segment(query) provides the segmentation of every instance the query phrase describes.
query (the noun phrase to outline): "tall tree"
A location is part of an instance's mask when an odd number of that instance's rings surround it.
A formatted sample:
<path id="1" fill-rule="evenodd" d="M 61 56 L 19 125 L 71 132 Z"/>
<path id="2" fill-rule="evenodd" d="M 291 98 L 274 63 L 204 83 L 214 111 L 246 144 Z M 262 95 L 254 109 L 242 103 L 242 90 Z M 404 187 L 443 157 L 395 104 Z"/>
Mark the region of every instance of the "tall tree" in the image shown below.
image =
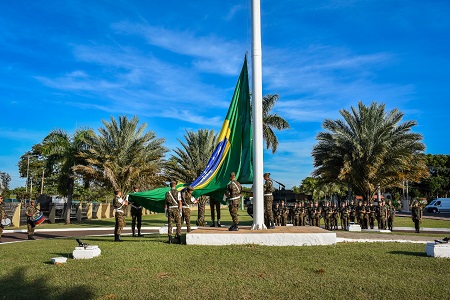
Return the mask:
<path id="1" fill-rule="evenodd" d="M 428 171 L 423 153 L 425 146 L 422 142 L 422 135 L 410 131 L 416 125 L 416 121 L 408 121 L 400 123 L 404 114 L 395 109 L 386 113 L 384 104 L 377 105 L 374 101 L 369 107 L 360 102 L 357 108 L 351 107 L 351 111 L 344 109 L 339 112 L 344 120 L 334 120 L 326 119 L 322 126 L 327 131 L 318 133 L 317 137 L 318 143 L 314 146 L 312 154 L 315 168 L 314 175 L 319 176 L 323 181 L 346 183 L 350 184 L 356 193 L 360 194 L 367 200 L 371 199 L 379 186 L 386 187 L 400 186 L 403 180 L 408 180 L 416 182 L 428 176 Z"/>
<path id="2" fill-rule="evenodd" d="M 98 128 L 98 134 L 92 134 L 86 137 L 85 142 L 89 147 L 79 155 L 84 159 L 85 163 L 78 164 L 73 168 L 77 172 L 102 183 L 109 187 L 120 190 L 125 194 L 132 190 L 133 185 L 138 185 L 142 188 L 149 188 L 160 185 L 164 180 L 161 174 L 164 163 L 163 157 L 167 151 L 163 144 L 165 140 L 157 137 L 153 131 L 149 131 L 145 132 L 147 125 L 146 123 L 139 125 L 139 120 L 135 115 L 131 120 L 124 116 L 119 116 L 118 121 L 111 116 L 111 122 L 102 120 L 104 127 Z"/>
<path id="3" fill-rule="evenodd" d="M 272 110 L 279 98 L 278 94 L 272 95 L 268 94 L 263 97 L 262 103 L 263 117 L 263 139 L 265 140 L 267 149 L 272 149 L 272 153 L 275 153 L 279 144 L 278 139 L 275 134 L 273 129 L 281 130 L 290 128 L 289 124 L 286 120 L 275 113 L 271 113 Z"/>
<path id="4" fill-rule="evenodd" d="M 215 134 L 213 130 L 210 131 L 206 129 L 199 129 L 197 132 L 187 131 L 184 137 L 187 142 L 179 141 L 182 147 L 174 149 L 175 155 L 171 155 L 167 164 L 166 169 L 167 176 L 172 179 L 189 184 L 197 178 L 205 168 L 214 150 L 217 143 L 217 134 Z"/>
<path id="5" fill-rule="evenodd" d="M 58 190 L 60 194 L 67 197 L 67 202 L 65 205 L 65 223 L 70 225 L 70 214 L 72 203 L 73 194 L 75 182 L 75 173 L 73 167 L 81 162 L 80 156 L 78 155 L 81 151 L 85 151 L 89 146 L 84 141 L 93 134 L 92 130 L 78 130 L 71 136 L 66 132 L 62 130 L 54 130 L 46 136 L 42 142 L 42 153 L 46 158 L 48 169 L 57 175 L 58 183 Z"/>

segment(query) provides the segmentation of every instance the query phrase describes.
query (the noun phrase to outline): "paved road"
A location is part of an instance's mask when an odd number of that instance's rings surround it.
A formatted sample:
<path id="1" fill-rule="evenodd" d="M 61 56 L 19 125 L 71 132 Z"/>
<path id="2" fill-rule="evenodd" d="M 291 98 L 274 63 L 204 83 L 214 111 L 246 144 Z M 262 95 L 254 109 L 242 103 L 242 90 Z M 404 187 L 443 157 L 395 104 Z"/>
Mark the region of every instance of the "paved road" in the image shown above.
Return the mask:
<path id="1" fill-rule="evenodd" d="M 114 228 L 110 228 L 100 228 L 78 229 L 75 228 L 70 230 L 50 230 L 52 229 L 45 230 L 41 230 L 37 229 L 34 235 L 35 240 L 57 238 L 77 237 L 88 236 L 111 236 L 111 240 L 113 240 L 113 236 Z M 2 243 L 13 242 L 19 242 L 28 241 L 28 236 L 26 230 L 6 230 L 2 235 Z M 149 228 L 142 231 L 142 234 L 158 233 L 160 231 L 156 228 Z M 123 229 L 123 235 L 131 235 L 131 229 Z"/>

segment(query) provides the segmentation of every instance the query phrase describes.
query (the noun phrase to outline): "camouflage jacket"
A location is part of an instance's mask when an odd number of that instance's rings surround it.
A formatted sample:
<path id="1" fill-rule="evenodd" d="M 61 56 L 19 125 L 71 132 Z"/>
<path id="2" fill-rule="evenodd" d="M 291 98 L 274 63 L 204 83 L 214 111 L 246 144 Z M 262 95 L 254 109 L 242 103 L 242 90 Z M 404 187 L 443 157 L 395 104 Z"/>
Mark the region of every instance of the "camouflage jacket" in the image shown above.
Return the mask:
<path id="1" fill-rule="evenodd" d="M 165 202 L 167 207 L 172 206 L 179 206 L 178 201 L 181 201 L 181 195 L 179 191 L 175 189 L 172 189 L 166 193 L 165 198 Z"/>
<path id="2" fill-rule="evenodd" d="M 264 186 L 264 195 L 268 195 L 266 196 L 270 195 L 268 194 L 272 195 L 273 189 L 273 183 L 271 179 L 269 179 L 265 181 Z"/>
<path id="3" fill-rule="evenodd" d="M 188 193 L 188 192 L 186 189 L 183 193 L 182 191 L 182 205 L 185 206 L 189 205 L 194 204 L 192 201 L 192 196 L 193 198 L 192 194 Z"/>
<path id="4" fill-rule="evenodd" d="M 234 180 L 228 184 L 226 189 L 228 198 L 233 200 L 237 200 L 236 199 L 232 199 L 235 198 L 240 197 L 241 195 L 242 188 L 240 183 L 238 181 Z"/>
<path id="5" fill-rule="evenodd" d="M 25 214 L 27 215 L 27 218 L 31 218 L 38 210 L 37 207 L 30 205 L 29 204 L 26 208 Z"/>
<path id="6" fill-rule="evenodd" d="M 5 210 L 4 209 L 3 204 L 0 204 L 0 219 L 4 219 L 6 216 Z"/>

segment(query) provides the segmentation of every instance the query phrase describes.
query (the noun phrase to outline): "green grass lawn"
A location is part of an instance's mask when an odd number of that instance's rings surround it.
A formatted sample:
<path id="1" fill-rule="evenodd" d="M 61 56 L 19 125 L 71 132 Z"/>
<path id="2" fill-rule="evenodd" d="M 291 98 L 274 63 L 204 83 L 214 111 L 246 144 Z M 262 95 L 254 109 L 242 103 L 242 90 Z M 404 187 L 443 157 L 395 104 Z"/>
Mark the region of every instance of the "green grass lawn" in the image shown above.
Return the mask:
<path id="1" fill-rule="evenodd" d="M 165 243 L 166 236 L 148 235 L 143 238 L 124 237 L 124 243 L 113 243 L 109 237 L 84 237 L 83 242 L 99 245 L 102 251 L 101 256 L 87 260 L 75 260 L 70 258 L 76 244 L 75 239 L 55 239 L 0 245 L 0 299 L 208 299 L 414 299 L 447 299 L 450 283 L 450 260 L 426 257 L 424 244 L 392 243 L 344 243 L 333 246 L 275 247 L 251 245 L 233 246 L 204 246 L 172 245 Z M 69 257 L 67 263 L 59 266 L 50 264 L 50 259 L 57 256 Z"/>

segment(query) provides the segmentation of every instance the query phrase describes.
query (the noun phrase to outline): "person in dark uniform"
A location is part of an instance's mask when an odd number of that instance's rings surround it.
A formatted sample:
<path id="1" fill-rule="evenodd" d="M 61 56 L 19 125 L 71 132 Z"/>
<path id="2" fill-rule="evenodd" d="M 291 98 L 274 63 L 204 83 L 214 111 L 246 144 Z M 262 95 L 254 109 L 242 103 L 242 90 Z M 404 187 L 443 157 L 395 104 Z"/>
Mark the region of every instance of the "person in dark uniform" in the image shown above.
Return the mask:
<path id="1" fill-rule="evenodd" d="M 117 242 L 123 242 L 120 238 L 123 229 L 126 224 L 124 214 L 124 210 L 127 205 L 128 205 L 128 201 L 127 200 L 122 198 L 122 193 L 119 189 L 115 191 L 115 196 L 113 200 L 113 206 L 115 210 L 115 218 L 114 241 Z"/>
<path id="2" fill-rule="evenodd" d="M 377 207 L 373 206 L 373 202 L 370 202 L 369 209 L 369 221 L 370 229 L 374 229 L 374 226 L 377 213 L 376 208 Z"/>
<path id="3" fill-rule="evenodd" d="M 270 178 L 270 173 L 264 173 L 263 177 L 265 181 L 263 189 L 264 189 L 264 222 L 267 228 L 269 229 L 273 229 L 275 228 L 272 208 L 273 204 L 273 182 Z"/>
<path id="4" fill-rule="evenodd" d="M 221 227 L 220 218 L 221 220 L 220 201 L 212 196 L 209 197 L 210 206 L 210 210 L 212 223 L 210 226 L 211 227 Z M 215 222 L 215 216 L 217 212 L 217 225 Z"/>
<path id="5" fill-rule="evenodd" d="M 230 175 L 230 182 L 227 186 L 226 190 L 226 194 L 225 194 L 229 203 L 229 208 L 230 214 L 232 218 L 233 224 L 229 229 L 229 231 L 238 231 L 238 223 L 239 225 L 238 216 L 238 210 L 239 208 L 242 189 L 241 184 L 236 180 L 236 176 L 234 172 L 233 171 Z"/>
<path id="6" fill-rule="evenodd" d="M 176 224 L 176 230 L 175 243 L 181 243 L 181 225 L 182 203 L 181 194 L 176 188 L 176 181 L 171 181 L 170 185 L 171 189 L 166 193 L 165 198 L 165 208 L 166 214 L 168 218 L 168 241 L 170 244 L 173 242 L 172 235 L 172 230 L 173 226 L 172 223 L 175 222 Z"/>
<path id="7" fill-rule="evenodd" d="M 420 223 L 422 219 L 422 211 L 417 201 L 414 201 L 412 207 L 411 211 L 412 213 L 412 219 L 414 223 L 415 227 L 415 232 L 418 233 L 419 233 L 420 229 Z"/>
<path id="8" fill-rule="evenodd" d="M 378 215 L 377 217 L 378 221 L 378 228 L 381 230 L 385 230 L 386 228 L 387 211 L 384 200 L 379 201 L 378 211 L 377 209 Z"/>
<path id="9" fill-rule="evenodd" d="M 135 232 L 136 226 L 137 224 L 137 228 L 138 232 L 137 237 L 144 237 L 141 233 L 142 215 L 143 207 L 136 203 L 137 202 L 132 202 L 131 205 L 132 226 L 132 236 L 135 237 Z M 136 194 L 140 190 L 136 187 L 134 187 L 134 191 Z"/>
<path id="10" fill-rule="evenodd" d="M 25 214 L 27 217 L 27 227 L 28 239 L 31 240 L 35 240 L 35 238 L 33 237 L 35 229 L 35 225 L 32 220 L 32 218 L 38 211 L 37 207 L 35 205 L 35 201 L 31 199 L 29 204 L 26 208 Z"/>

